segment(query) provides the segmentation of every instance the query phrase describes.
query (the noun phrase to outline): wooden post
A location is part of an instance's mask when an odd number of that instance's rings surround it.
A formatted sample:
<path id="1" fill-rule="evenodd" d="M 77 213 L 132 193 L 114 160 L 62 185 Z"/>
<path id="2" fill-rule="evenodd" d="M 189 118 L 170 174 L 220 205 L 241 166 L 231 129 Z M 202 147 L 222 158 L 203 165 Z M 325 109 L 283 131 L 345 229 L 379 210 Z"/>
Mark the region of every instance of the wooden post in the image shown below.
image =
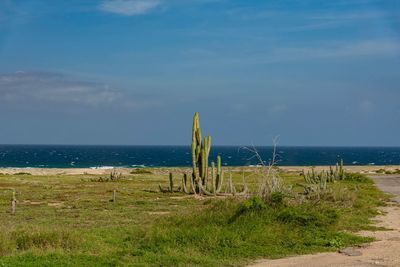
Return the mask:
<path id="1" fill-rule="evenodd" d="M 169 183 L 170 181 L 169 190 L 171 192 L 173 192 L 173 175 L 170 171 L 169 176 Z"/>
<path id="2" fill-rule="evenodd" d="M 116 202 L 116 190 L 113 190 L 113 197 L 112 201 L 115 202 Z"/>
<path id="3" fill-rule="evenodd" d="M 16 201 L 17 203 L 15 191 L 13 191 L 13 194 L 11 202 L 11 214 L 14 215 L 15 215 L 16 211 Z"/>

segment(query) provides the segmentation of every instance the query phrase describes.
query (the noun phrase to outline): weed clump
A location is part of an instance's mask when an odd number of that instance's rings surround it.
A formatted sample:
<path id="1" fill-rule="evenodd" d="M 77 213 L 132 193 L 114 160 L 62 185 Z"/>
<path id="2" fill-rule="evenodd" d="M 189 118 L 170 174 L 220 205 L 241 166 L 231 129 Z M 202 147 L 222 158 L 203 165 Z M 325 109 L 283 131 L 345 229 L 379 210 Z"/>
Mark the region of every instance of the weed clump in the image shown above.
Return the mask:
<path id="1" fill-rule="evenodd" d="M 337 236 L 333 238 L 329 241 L 328 245 L 331 247 L 337 248 L 338 249 L 343 247 L 344 245 L 343 240 L 339 237 Z"/>
<path id="2" fill-rule="evenodd" d="M 346 180 L 355 182 L 364 183 L 368 183 L 372 184 L 373 182 L 372 180 L 368 179 L 365 175 L 358 173 L 346 173 Z"/>
<path id="3" fill-rule="evenodd" d="M 91 182 L 114 182 L 119 181 L 125 178 L 122 175 L 122 173 L 119 173 L 114 169 L 110 174 L 108 177 L 102 177 L 90 179 Z"/>
<path id="4" fill-rule="evenodd" d="M 333 209 L 329 208 L 322 209 L 318 211 L 307 206 L 296 207 L 298 208 L 289 207 L 283 210 L 278 214 L 277 219 L 282 222 L 302 226 L 310 226 L 329 227 L 337 223 L 339 219 L 339 215 L 337 211 Z"/>
<path id="5" fill-rule="evenodd" d="M 267 207 L 263 200 L 259 196 L 255 196 L 253 197 L 248 199 L 242 202 L 240 206 L 239 205 L 238 213 L 242 214 L 248 212 L 255 212 L 266 209 Z"/>
<path id="6" fill-rule="evenodd" d="M 68 251 L 79 248 L 80 244 L 82 244 L 82 238 L 75 234 L 71 232 L 67 231 L 53 231 L 39 230 L 35 231 L 21 230 L 10 232 L 10 233 L 0 238 L 0 255 L 6 255 L 13 252 L 19 252 L 31 250 L 33 249 L 48 250 L 60 249 Z"/>
<path id="7" fill-rule="evenodd" d="M 281 192 L 272 192 L 271 195 L 270 200 L 272 205 L 275 206 L 280 206 L 284 204 L 284 194 Z"/>
<path id="8" fill-rule="evenodd" d="M 381 168 L 381 169 L 375 171 L 375 173 L 380 174 L 385 174 L 389 175 L 396 174 L 400 174 L 400 169 L 390 170 L 386 170 Z"/>
<path id="9" fill-rule="evenodd" d="M 52 231 L 50 232 L 35 232 L 19 231 L 12 234 L 14 238 L 16 245 L 17 250 L 27 250 L 32 248 L 47 249 L 51 249 L 60 248 L 64 250 L 69 250 L 78 247 L 81 240 L 77 236 L 73 236 L 71 233 L 63 231 L 61 232 Z"/>

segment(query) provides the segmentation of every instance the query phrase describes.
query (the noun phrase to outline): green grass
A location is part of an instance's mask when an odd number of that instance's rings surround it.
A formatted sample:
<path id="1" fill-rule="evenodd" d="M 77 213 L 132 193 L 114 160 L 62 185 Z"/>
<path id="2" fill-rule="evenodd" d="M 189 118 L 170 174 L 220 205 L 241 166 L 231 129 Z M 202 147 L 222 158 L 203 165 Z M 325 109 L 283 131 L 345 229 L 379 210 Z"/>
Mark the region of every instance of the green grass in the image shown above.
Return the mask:
<path id="1" fill-rule="evenodd" d="M 92 181 L 94 175 L 60 176 L 55 177 L 39 176 L 4 175 L 0 178 L 0 266 L 222 266 L 240 266 L 259 258 L 275 258 L 322 251 L 334 251 L 341 247 L 367 242 L 372 239 L 355 236 L 352 232 L 365 229 L 372 229 L 371 219 L 378 214 L 378 208 L 388 197 L 378 190 L 370 180 L 362 176 L 354 176 L 352 180 L 338 182 L 331 185 L 331 189 L 318 199 L 303 199 L 286 195 L 283 199 L 277 195 L 275 205 L 263 205 L 254 200 L 195 198 L 180 194 L 160 193 L 156 191 L 159 183 L 166 184 L 169 178 L 165 175 L 155 173 L 137 173 L 126 176 L 122 181 L 102 183 Z M 286 184 L 293 186 L 292 192 L 301 192 L 301 187 L 295 185 L 303 180 L 296 174 L 281 173 Z M 12 190 L 16 190 L 18 202 L 16 215 L 10 215 L 9 208 Z M 256 183 L 257 177 L 246 171 L 245 175 L 251 187 Z M 113 190 L 117 190 L 117 203 L 110 202 Z M 233 176 L 238 183 L 242 180 L 241 173 Z M 179 178 L 176 174 L 176 185 Z"/>

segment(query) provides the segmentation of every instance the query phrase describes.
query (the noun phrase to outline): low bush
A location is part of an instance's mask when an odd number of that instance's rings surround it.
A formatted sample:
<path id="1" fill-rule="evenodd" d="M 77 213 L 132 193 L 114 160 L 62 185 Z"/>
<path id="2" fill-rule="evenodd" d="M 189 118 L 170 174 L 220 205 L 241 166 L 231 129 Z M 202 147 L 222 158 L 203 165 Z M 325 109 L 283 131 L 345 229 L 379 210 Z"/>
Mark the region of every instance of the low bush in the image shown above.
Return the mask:
<path id="1" fill-rule="evenodd" d="M 282 222 L 302 226 L 309 226 L 330 227 L 338 222 L 339 216 L 338 212 L 336 210 L 327 207 L 323 209 L 315 209 L 308 205 L 303 205 L 296 207 L 290 207 L 286 208 L 279 212 L 277 219 Z"/>
<path id="2" fill-rule="evenodd" d="M 346 173 L 346 180 L 358 182 L 363 183 L 374 183 L 368 177 L 362 174 L 358 173 Z"/>

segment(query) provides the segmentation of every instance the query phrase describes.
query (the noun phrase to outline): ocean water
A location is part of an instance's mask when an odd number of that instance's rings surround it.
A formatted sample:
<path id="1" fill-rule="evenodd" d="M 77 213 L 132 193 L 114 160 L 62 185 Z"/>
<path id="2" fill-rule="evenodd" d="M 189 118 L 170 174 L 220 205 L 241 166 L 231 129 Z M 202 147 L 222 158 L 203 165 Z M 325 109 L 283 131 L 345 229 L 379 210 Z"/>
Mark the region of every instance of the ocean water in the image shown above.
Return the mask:
<path id="1" fill-rule="evenodd" d="M 191 166 L 190 146 L 71 146 L 49 145 L 0 145 L 0 167 L 67 168 L 86 168 L 137 167 L 154 167 Z M 342 158 L 346 164 L 353 165 L 400 165 L 400 147 L 277 147 L 277 153 L 278 165 L 284 166 L 327 165 L 334 165 L 338 159 Z M 259 164 L 253 153 L 242 147 L 228 146 L 214 146 L 210 154 L 210 159 L 215 159 L 218 154 L 222 156 L 223 164 L 229 166 L 246 166 Z M 270 162 L 272 152 L 272 147 L 256 147 L 264 162 Z"/>

